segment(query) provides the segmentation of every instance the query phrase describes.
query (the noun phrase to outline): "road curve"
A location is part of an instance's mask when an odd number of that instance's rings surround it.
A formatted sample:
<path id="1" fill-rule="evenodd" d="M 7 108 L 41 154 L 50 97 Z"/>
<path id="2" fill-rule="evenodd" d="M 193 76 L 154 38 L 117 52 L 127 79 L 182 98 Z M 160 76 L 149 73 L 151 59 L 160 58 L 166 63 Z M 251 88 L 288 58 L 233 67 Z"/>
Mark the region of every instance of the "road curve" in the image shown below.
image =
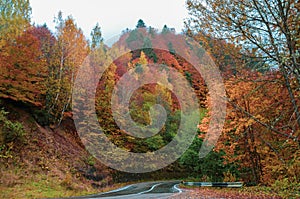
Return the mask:
<path id="1" fill-rule="evenodd" d="M 126 199 L 135 198 L 142 199 L 161 198 L 161 199 L 170 197 L 175 196 L 182 193 L 182 191 L 178 186 L 180 182 L 181 181 L 163 181 L 159 182 L 151 182 L 139 183 L 130 185 L 114 190 L 108 192 L 91 195 L 78 197 L 74 197 L 72 198 L 85 199 L 93 199 L 97 198 L 102 199 Z"/>

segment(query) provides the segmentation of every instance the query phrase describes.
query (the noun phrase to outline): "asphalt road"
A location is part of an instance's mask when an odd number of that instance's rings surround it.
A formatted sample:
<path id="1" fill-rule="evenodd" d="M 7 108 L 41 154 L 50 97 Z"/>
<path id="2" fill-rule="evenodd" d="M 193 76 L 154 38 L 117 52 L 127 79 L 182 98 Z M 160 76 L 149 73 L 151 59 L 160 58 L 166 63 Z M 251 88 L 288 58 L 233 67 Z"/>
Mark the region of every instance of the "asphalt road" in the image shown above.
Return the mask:
<path id="1" fill-rule="evenodd" d="M 79 199 L 93 199 L 97 198 L 102 199 L 128 199 L 135 198 L 142 199 L 161 198 L 159 199 L 174 197 L 172 196 L 177 196 L 182 193 L 182 190 L 177 187 L 178 186 L 180 182 L 178 181 L 166 181 L 162 182 L 151 182 L 141 183 L 125 186 L 125 187 L 114 190 L 108 192 L 91 195 L 80 197 L 76 197 Z"/>

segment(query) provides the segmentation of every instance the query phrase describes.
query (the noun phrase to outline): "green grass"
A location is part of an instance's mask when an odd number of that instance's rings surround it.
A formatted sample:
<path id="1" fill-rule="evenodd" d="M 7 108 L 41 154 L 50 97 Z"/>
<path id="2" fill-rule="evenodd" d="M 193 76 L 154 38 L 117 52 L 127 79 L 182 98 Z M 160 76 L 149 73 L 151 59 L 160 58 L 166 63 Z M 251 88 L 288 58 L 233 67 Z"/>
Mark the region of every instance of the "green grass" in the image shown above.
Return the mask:
<path id="1" fill-rule="evenodd" d="M 90 192 L 86 190 L 74 189 L 69 188 L 71 187 L 61 185 L 61 184 L 58 179 L 50 179 L 52 180 L 44 179 L 39 179 L 35 181 L 29 181 L 22 184 L 18 184 L 14 186 L 10 187 L 0 187 L 0 198 L 49 198 L 66 197 L 80 195 L 85 195 L 89 193 Z M 95 190 L 91 190 L 89 191 L 94 193 L 97 191 Z"/>
<path id="2" fill-rule="evenodd" d="M 76 196 L 81 196 L 103 192 L 109 191 L 115 189 L 122 187 L 129 183 L 121 183 L 99 189 L 93 188 L 92 186 L 84 184 L 75 184 L 71 182 L 64 182 L 67 180 L 60 180 L 57 178 L 50 178 L 45 175 L 40 175 L 38 174 L 35 179 L 23 181 L 22 183 L 16 184 L 9 187 L 5 187 L 0 184 L 0 198 L 8 198 L 12 199 L 17 198 L 31 199 L 40 198 L 58 198 Z"/>

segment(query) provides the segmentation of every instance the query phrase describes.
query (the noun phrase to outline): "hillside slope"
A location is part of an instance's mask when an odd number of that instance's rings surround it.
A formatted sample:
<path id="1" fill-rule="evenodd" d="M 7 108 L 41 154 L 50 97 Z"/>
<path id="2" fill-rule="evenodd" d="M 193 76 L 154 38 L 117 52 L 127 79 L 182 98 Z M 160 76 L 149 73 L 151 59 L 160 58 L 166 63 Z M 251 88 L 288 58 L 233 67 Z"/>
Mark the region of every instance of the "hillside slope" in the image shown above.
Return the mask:
<path id="1" fill-rule="evenodd" d="M 52 129 L 48 127 L 43 127 L 37 123 L 29 112 L 27 108 L 22 108 L 22 105 L 12 102 L 6 101 L 2 103 L 2 109 L 9 113 L 3 117 L 3 111 L 1 112 L 0 129 L 1 136 L 0 155 L 0 198 L 49 197 L 57 197 L 69 195 L 80 195 L 86 192 L 99 191 L 101 187 L 105 187 L 111 183 L 110 170 L 102 165 L 87 152 L 78 137 L 71 119 L 65 119 L 59 128 Z M 7 136 L 13 133 L 17 125 L 8 127 L 7 120 L 12 124 L 21 124 L 25 134 L 8 139 Z"/>

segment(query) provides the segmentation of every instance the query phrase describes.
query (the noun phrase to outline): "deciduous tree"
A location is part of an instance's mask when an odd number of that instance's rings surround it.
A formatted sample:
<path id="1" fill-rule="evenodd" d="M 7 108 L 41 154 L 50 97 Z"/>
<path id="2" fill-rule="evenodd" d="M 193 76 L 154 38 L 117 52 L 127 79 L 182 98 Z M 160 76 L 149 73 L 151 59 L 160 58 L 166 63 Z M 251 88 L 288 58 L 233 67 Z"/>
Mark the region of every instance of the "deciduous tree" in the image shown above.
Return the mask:
<path id="1" fill-rule="evenodd" d="M 243 47 L 243 54 L 246 56 L 253 55 L 252 51 L 255 51 L 254 57 L 259 58 L 273 68 L 278 69 L 282 74 L 285 80 L 284 84 L 287 88 L 290 101 L 293 105 L 293 109 L 295 114 L 298 125 L 300 128 L 300 118 L 299 105 L 297 102 L 297 97 L 292 87 L 291 79 L 296 78 L 298 88 L 300 85 L 300 69 L 299 60 L 300 56 L 299 49 L 299 26 L 299 2 L 292 0 L 245 0 L 241 1 L 235 0 L 189 0 L 187 3 L 191 18 L 186 24 L 193 30 L 211 35 L 213 38 L 225 39 Z"/>
<path id="2" fill-rule="evenodd" d="M 60 11 L 56 20 L 57 22 L 57 41 L 55 47 L 55 62 L 52 67 L 53 73 L 48 77 L 52 80 L 52 85 L 49 89 L 50 97 L 51 98 L 49 101 L 51 105 L 49 107 L 48 112 L 54 116 L 55 120 L 58 124 L 63 120 L 64 113 L 70 111 L 70 105 L 71 99 L 74 80 L 75 80 L 77 71 L 86 57 L 89 50 L 87 41 L 84 36 L 82 30 L 78 28 L 74 20 L 71 16 L 64 20 Z"/>
<path id="3" fill-rule="evenodd" d="M 31 8 L 29 2 L 29 0 L 1 0 L 0 3 L 0 49 L 4 46 L 6 42 L 14 40 L 14 39 L 22 33 L 26 28 L 30 27 Z"/>
<path id="4" fill-rule="evenodd" d="M 13 100 L 31 104 L 31 105 L 40 106 L 44 105 L 45 87 L 45 83 L 47 68 L 46 59 L 44 59 L 40 40 L 35 36 L 31 30 L 26 31 L 20 36 L 16 38 L 14 44 L 7 43 L 4 47 L 6 49 L 6 53 L 1 52 L 0 55 L 0 97 L 4 98 L 8 98 Z"/>

